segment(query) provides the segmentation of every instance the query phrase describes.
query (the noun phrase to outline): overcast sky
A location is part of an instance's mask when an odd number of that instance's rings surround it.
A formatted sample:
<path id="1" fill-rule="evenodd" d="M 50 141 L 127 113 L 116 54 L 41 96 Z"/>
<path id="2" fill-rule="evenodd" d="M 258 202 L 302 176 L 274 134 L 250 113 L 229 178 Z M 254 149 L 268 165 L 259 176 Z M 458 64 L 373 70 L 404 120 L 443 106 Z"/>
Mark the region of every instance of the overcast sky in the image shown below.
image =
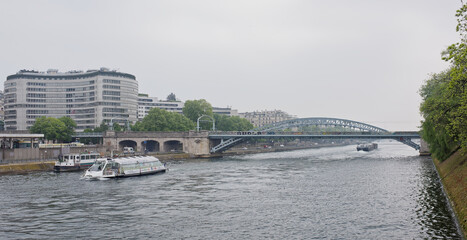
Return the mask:
<path id="1" fill-rule="evenodd" d="M 215 0 L 85 1 L 0 0 L 0 80 L 22 69 L 46 70 L 55 69 L 62 71 L 96 69 L 106 67 L 135 75 L 139 84 L 139 92 L 164 99 L 172 92 L 182 100 L 205 99 L 214 106 L 223 107 L 230 106 L 240 112 L 280 109 L 298 117 L 332 117 L 350 119 L 375 125 L 390 130 L 417 130 L 421 119 L 419 112 L 420 99 L 418 90 L 429 75 L 446 69 L 449 65 L 441 60 L 440 52 L 460 39 L 455 31 L 456 23 L 455 12 L 461 5 L 460 0 L 281 0 L 239 0 L 225 1 Z"/>

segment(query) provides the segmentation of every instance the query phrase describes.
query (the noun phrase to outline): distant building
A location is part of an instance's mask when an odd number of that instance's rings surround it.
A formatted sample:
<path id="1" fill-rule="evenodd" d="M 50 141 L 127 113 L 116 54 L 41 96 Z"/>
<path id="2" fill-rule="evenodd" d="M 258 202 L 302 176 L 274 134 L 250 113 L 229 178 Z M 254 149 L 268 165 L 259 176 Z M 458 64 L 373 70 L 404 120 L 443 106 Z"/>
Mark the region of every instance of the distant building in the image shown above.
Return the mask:
<path id="1" fill-rule="evenodd" d="M 222 115 L 233 116 L 238 116 L 238 110 L 232 109 L 229 107 L 223 108 L 217 107 L 213 107 L 213 113 Z"/>
<path id="2" fill-rule="evenodd" d="M 259 127 L 267 125 L 274 123 L 288 120 L 297 118 L 285 112 L 280 110 L 276 110 L 270 111 L 265 110 L 263 111 L 257 111 L 251 112 L 239 113 L 239 116 L 246 119 L 256 127 Z"/>
<path id="3" fill-rule="evenodd" d="M 183 114 L 184 102 L 180 101 L 181 100 L 174 101 L 160 100 L 156 97 L 150 97 L 146 94 L 140 93 L 138 96 L 138 120 L 142 120 L 148 113 L 152 108 L 158 108 L 166 110 L 170 112 L 174 112 L 178 113 Z M 213 107 L 213 113 L 218 114 L 230 116 L 238 116 L 238 111 L 234 110 L 229 107 L 223 108 Z"/>
<path id="4" fill-rule="evenodd" d="M 8 76 L 4 86 L 5 130 L 28 130 L 34 123 L 36 118 L 43 116 L 58 118 L 64 116 L 70 116 L 77 124 L 77 131 L 81 131 L 87 128 L 95 128 L 103 122 L 117 122 L 122 124 L 133 123 L 137 120 L 138 94 L 138 84 L 134 75 L 101 68 L 100 70 L 72 71 L 62 73 L 57 70 L 49 70 L 45 72 L 22 70 L 16 74 Z"/>
<path id="5" fill-rule="evenodd" d="M 0 121 L 3 121 L 4 119 L 4 96 L 3 91 L 0 90 Z"/>
<path id="6" fill-rule="evenodd" d="M 149 97 L 148 94 L 144 94 L 140 93 L 139 95 L 138 93 L 138 120 L 142 120 L 148 113 L 152 108 L 158 108 L 166 110 L 172 112 L 174 112 L 182 114 L 183 112 L 184 103 L 180 101 L 162 101 L 157 99 L 159 98 L 155 97 Z"/>

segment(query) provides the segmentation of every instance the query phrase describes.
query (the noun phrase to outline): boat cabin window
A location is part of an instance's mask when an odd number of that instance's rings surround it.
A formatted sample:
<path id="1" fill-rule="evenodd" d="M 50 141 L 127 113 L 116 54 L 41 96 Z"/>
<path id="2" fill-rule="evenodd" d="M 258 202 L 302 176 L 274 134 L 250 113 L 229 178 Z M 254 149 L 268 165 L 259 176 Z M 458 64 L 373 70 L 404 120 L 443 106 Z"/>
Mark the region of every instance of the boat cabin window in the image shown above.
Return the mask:
<path id="1" fill-rule="evenodd" d="M 163 166 L 163 164 L 161 162 L 157 161 L 158 162 L 154 162 L 154 165 L 158 167 Z"/>
<path id="2" fill-rule="evenodd" d="M 114 169 L 118 169 L 119 167 L 119 163 L 115 162 L 108 162 L 107 166 L 106 164 L 106 169 L 111 169 L 109 168 Z"/>
<path id="3" fill-rule="evenodd" d="M 105 165 L 105 162 L 103 161 L 99 161 L 95 163 L 90 167 L 90 169 L 88 170 L 93 171 L 102 171 Z"/>

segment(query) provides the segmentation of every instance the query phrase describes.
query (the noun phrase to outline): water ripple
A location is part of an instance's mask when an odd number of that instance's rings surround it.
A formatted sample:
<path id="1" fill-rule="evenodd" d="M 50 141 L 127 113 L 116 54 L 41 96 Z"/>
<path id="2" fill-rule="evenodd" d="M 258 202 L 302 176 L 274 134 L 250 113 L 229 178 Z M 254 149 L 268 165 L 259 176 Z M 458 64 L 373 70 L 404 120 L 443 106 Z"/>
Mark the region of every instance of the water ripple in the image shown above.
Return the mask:
<path id="1" fill-rule="evenodd" d="M 73 238 L 100 239 L 104 238 L 157 239 L 429 239 L 439 238 L 460 239 L 459 235 L 441 190 L 438 178 L 429 159 L 420 157 L 412 150 L 401 144 L 388 142 L 380 144 L 380 149 L 367 153 L 357 152 L 353 146 L 250 155 L 214 160 L 179 161 L 171 163 L 171 169 L 167 174 L 105 181 L 79 181 L 80 173 L 41 173 L 0 176 L 0 228 L 0 239 L 56 239 Z"/>

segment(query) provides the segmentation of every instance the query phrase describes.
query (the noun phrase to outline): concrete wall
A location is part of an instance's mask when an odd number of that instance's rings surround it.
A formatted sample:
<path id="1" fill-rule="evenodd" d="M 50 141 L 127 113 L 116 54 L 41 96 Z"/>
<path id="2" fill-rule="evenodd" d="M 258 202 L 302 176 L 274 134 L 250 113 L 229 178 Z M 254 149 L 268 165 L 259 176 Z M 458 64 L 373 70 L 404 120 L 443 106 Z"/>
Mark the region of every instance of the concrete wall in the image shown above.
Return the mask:
<path id="1" fill-rule="evenodd" d="M 430 155 L 429 147 L 427 143 L 422 139 L 420 141 L 420 148 L 419 152 L 421 156 L 426 156 Z"/>
<path id="2" fill-rule="evenodd" d="M 98 146 L 89 146 L 87 147 L 78 147 L 56 148 L 27 148 L 5 149 L 0 149 L 0 163 L 10 163 L 26 161 L 45 161 L 56 160 L 60 154 L 75 153 L 80 153 L 86 151 L 85 150 L 98 152 Z"/>

